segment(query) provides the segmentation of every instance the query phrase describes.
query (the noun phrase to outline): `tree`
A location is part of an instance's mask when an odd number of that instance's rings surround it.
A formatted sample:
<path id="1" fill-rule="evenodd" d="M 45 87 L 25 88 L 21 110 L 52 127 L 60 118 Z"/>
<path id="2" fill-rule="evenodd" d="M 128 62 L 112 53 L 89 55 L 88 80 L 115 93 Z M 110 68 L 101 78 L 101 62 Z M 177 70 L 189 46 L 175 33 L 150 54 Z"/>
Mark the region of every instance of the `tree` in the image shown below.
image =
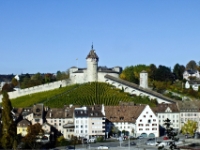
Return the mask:
<path id="1" fill-rule="evenodd" d="M 39 73 L 37 73 L 31 77 L 31 80 L 35 81 L 36 84 L 39 85 L 43 83 L 43 75 L 42 77 L 41 73 L 37 72 Z"/>
<path id="2" fill-rule="evenodd" d="M 177 65 L 176 63 L 173 69 L 173 72 L 176 76 L 177 79 L 182 80 L 183 78 L 183 74 L 185 70 L 185 67 L 184 66 L 177 63 Z"/>
<path id="3" fill-rule="evenodd" d="M 56 80 L 61 80 L 68 79 L 69 78 L 69 74 L 66 72 L 57 71 L 56 78 Z"/>
<path id="4" fill-rule="evenodd" d="M 11 84 L 12 83 L 14 87 L 18 85 L 18 80 L 16 78 L 12 78 Z"/>
<path id="5" fill-rule="evenodd" d="M 44 134 L 44 130 L 43 132 L 42 127 L 39 123 L 37 123 L 33 125 L 29 125 L 27 129 L 27 134 L 24 138 L 23 141 L 27 144 L 33 149 L 35 149 L 39 147 L 40 146 L 39 142 L 36 141 L 41 138 Z"/>
<path id="6" fill-rule="evenodd" d="M 17 145 L 16 143 L 17 143 L 16 139 L 17 135 L 16 131 L 17 131 L 15 122 L 13 121 L 13 117 L 11 111 L 12 111 L 12 107 L 11 102 L 8 95 L 6 91 L 3 90 L 2 92 L 3 96 L 2 101 L 2 132 L 1 143 L 3 148 L 6 149 L 16 149 Z"/>
<path id="7" fill-rule="evenodd" d="M 172 73 L 170 68 L 162 65 L 159 65 L 159 66 L 156 71 L 155 74 L 155 80 L 160 81 L 172 81 L 170 82 L 174 81 L 175 78 L 173 74 Z"/>
<path id="8" fill-rule="evenodd" d="M 128 81 L 133 82 L 137 84 L 139 83 L 139 79 L 135 77 L 134 68 L 134 66 L 129 66 L 125 68 L 120 75 L 120 78 Z"/>
<path id="9" fill-rule="evenodd" d="M 189 120 L 185 123 L 184 124 L 181 128 L 182 133 L 185 134 L 190 134 L 192 137 L 196 131 L 198 127 L 198 126 L 197 122 L 192 120 Z"/>
<path id="10" fill-rule="evenodd" d="M 155 74 L 157 69 L 156 65 L 152 64 L 150 64 L 148 72 L 149 76 L 149 77 L 153 82 L 155 79 Z"/>
<path id="11" fill-rule="evenodd" d="M 112 129 L 111 130 L 113 134 L 117 134 L 119 130 L 116 126 L 112 126 Z"/>
<path id="12" fill-rule="evenodd" d="M 176 137 L 178 133 L 174 131 L 174 130 L 171 126 L 170 128 L 171 124 L 171 121 L 167 118 L 168 119 L 164 120 L 164 124 L 166 132 L 166 136 L 167 135 L 169 139 L 173 140 L 173 141 L 169 143 L 169 146 L 170 150 L 178 149 L 175 143 L 176 140 L 177 142 L 178 138 L 176 138 Z"/>
<path id="13" fill-rule="evenodd" d="M 198 66 L 197 65 L 195 61 L 193 60 L 192 60 L 188 62 L 186 66 L 186 70 L 191 69 L 192 70 L 196 70 Z"/>

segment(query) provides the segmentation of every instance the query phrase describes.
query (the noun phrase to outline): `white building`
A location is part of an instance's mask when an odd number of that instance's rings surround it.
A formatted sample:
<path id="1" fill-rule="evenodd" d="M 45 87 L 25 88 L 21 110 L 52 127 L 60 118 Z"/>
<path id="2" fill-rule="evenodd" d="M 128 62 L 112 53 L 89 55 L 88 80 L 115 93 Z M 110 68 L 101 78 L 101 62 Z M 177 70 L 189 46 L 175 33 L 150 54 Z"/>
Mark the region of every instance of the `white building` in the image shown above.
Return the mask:
<path id="1" fill-rule="evenodd" d="M 200 78 L 200 74 L 198 70 L 194 70 L 188 69 L 189 70 L 185 70 L 183 74 L 183 79 L 190 80 L 190 78 L 194 78 L 199 79 Z"/>
<path id="2" fill-rule="evenodd" d="M 180 130 L 181 128 L 184 124 L 185 123 L 189 120 L 192 120 L 197 122 L 198 123 L 198 127 L 197 132 L 200 132 L 200 102 L 196 100 L 197 101 L 193 100 L 195 101 L 186 101 L 178 102 L 178 105 L 177 105 L 180 112 L 180 122 L 179 126 Z"/>
<path id="3" fill-rule="evenodd" d="M 105 134 L 104 128 L 105 124 L 105 117 L 104 106 L 95 105 L 93 106 L 87 107 L 75 108 L 74 113 L 75 132 L 75 134 L 77 137 L 90 139 L 91 137 L 104 136 Z"/>
<path id="4" fill-rule="evenodd" d="M 178 108 L 176 104 L 158 104 L 156 108 L 155 107 L 154 111 L 156 114 L 158 118 L 160 127 L 160 134 L 161 136 L 165 134 L 164 128 L 165 129 L 166 127 L 164 125 L 164 120 L 166 120 L 168 118 L 171 122 L 172 123 L 171 126 L 172 127 L 177 131 L 181 130 L 180 129 L 180 118 L 179 113 L 180 115 Z"/>
<path id="5" fill-rule="evenodd" d="M 141 135 L 145 137 L 158 137 L 159 135 L 158 124 L 158 120 L 156 116 L 149 106 L 147 105 L 136 105 L 128 103 L 129 104 L 122 104 L 118 106 L 105 106 L 106 117 L 108 121 L 107 122 L 106 128 L 106 132 L 110 132 L 111 131 L 113 126 L 118 128 L 118 129 L 121 133 L 124 129 L 125 132 L 128 132 L 128 135 L 134 136 L 136 137 Z"/>

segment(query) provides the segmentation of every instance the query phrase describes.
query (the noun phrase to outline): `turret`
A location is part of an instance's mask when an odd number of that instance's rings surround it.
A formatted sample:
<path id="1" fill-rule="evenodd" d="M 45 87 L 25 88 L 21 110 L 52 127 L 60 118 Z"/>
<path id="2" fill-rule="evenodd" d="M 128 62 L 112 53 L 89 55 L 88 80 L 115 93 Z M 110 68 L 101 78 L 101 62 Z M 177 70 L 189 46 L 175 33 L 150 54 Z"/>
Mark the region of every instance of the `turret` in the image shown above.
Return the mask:
<path id="1" fill-rule="evenodd" d="M 89 53 L 86 58 L 87 64 L 87 78 L 88 82 L 92 82 L 97 81 L 97 71 L 99 58 L 96 53 L 94 49 L 93 48 L 93 44 Z"/>
<path id="2" fill-rule="evenodd" d="M 148 88 L 148 73 L 147 72 L 143 70 L 140 74 L 140 87 L 144 88 Z"/>

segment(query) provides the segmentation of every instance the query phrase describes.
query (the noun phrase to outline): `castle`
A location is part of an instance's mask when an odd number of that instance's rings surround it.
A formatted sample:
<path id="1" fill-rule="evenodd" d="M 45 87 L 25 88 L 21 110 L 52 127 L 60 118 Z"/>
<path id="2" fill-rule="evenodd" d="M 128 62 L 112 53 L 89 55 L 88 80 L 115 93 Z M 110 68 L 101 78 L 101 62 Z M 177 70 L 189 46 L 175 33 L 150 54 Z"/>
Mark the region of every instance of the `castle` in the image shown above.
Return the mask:
<path id="1" fill-rule="evenodd" d="M 66 86 L 74 84 L 79 84 L 91 82 L 104 82 L 114 86 L 117 88 L 124 89 L 124 92 L 131 93 L 129 94 L 140 96 L 146 96 L 150 98 L 148 99 L 156 99 L 158 103 L 175 103 L 176 101 L 170 98 L 164 96 L 148 88 L 148 74 L 145 70 L 140 73 L 140 83 L 139 85 L 120 79 L 119 76 L 122 71 L 122 67 L 117 66 L 112 68 L 103 67 L 98 65 L 99 58 L 94 49 L 93 48 L 93 44 L 89 53 L 86 58 L 87 66 L 87 68 L 85 68 L 71 67 L 69 70 L 70 78 L 66 80 L 57 81 L 52 83 L 46 84 L 41 85 L 25 89 L 20 89 L 16 91 L 8 93 L 10 98 L 16 98 L 21 96 L 28 95 L 39 92 L 56 89 L 57 88 Z M 1 103 L 2 96 L 1 94 L 0 97 L 0 101 Z"/>
<path id="2" fill-rule="evenodd" d="M 118 66 L 111 68 L 110 68 L 99 66 L 98 65 L 99 58 L 96 52 L 93 48 L 93 44 L 89 53 L 86 58 L 87 66 L 87 68 L 85 68 L 71 67 L 69 70 L 70 75 L 70 79 L 72 83 L 78 83 L 95 82 L 95 81 L 100 82 L 105 82 L 105 75 L 110 75 L 114 77 L 119 78 L 120 73 L 122 72 L 122 68 Z"/>

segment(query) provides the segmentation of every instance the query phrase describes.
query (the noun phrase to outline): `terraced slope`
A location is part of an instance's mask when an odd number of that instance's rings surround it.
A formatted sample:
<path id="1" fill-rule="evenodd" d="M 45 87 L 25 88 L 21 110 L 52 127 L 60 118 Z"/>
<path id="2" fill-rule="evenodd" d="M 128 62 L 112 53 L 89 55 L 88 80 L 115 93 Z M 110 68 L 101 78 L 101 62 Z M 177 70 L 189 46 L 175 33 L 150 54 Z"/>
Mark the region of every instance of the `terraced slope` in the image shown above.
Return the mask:
<path id="1" fill-rule="evenodd" d="M 52 108 L 58 108 L 63 107 L 63 105 L 73 104 L 74 105 L 90 105 L 97 104 L 114 105 L 118 105 L 120 101 L 125 102 L 133 102 L 137 103 L 148 104 L 152 106 L 156 103 L 151 101 L 146 97 L 141 97 L 131 96 L 130 94 L 126 93 L 119 89 L 117 89 L 112 86 L 105 83 L 91 82 L 93 83 L 87 83 L 79 85 L 75 85 L 68 87 L 61 88 L 59 89 L 46 92 L 37 93 L 30 96 L 23 97 L 12 100 L 12 103 L 14 107 L 23 107 L 32 105 L 33 103 L 37 103 L 41 102 L 45 103 L 43 104 Z"/>
<path id="2" fill-rule="evenodd" d="M 63 94 L 70 91 L 70 90 L 74 90 L 79 86 L 77 85 L 70 85 L 72 86 L 68 86 L 60 88 L 57 89 L 44 92 L 37 93 L 33 94 L 20 97 L 13 99 L 11 99 L 12 106 L 15 107 L 28 107 L 33 105 L 34 104 L 38 103 L 42 103 L 46 101 L 55 97 L 56 96 L 60 96 L 58 95 Z"/>

